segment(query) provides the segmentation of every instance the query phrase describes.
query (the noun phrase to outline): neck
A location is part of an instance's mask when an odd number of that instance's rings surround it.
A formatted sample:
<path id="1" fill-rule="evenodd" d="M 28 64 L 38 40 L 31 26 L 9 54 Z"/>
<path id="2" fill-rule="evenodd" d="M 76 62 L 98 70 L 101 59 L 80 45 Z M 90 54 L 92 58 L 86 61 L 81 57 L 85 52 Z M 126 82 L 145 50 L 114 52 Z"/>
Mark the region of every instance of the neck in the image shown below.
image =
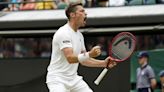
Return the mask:
<path id="1" fill-rule="evenodd" d="M 71 28 L 76 32 L 77 32 L 78 28 L 79 28 L 74 21 L 70 21 L 68 22 Z"/>
<path id="2" fill-rule="evenodd" d="M 140 66 L 143 67 L 148 64 L 146 63 L 148 62 L 145 62 L 145 63 Z"/>

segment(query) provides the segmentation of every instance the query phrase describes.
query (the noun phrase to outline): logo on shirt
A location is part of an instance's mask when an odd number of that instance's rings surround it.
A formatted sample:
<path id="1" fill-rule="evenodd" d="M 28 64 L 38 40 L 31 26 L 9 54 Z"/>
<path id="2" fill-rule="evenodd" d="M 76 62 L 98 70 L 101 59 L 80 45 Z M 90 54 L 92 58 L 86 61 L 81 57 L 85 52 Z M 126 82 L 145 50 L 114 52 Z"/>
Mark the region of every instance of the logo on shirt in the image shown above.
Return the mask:
<path id="1" fill-rule="evenodd" d="M 68 40 L 64 40 L 63 43 L 70 43 L 70 41 Z"/>

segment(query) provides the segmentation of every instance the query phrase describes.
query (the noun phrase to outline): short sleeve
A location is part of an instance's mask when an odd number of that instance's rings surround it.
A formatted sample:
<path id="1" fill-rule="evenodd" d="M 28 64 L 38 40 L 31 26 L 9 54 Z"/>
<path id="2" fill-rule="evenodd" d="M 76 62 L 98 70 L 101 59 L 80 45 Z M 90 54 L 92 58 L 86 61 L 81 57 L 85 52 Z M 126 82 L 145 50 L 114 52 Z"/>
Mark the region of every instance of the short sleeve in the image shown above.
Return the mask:
<path id="1" fill-rule="evenodd" d="M 148 73 L 148 78 L 151 78 L 149 79 L 155 78 L 155 74 L 152 68 L 150 67 L 149 66 Z"/>
<path id="2" fill-rule="evenodd" d="M 66 35 L 63 34 L 59 36 L 57 40 L 57 41 L 59 45 L 60 50 L 62 50 L 64 48 L 68 47 L 72 47 L 71 35 L 70 37 L 67 33 Z"/>

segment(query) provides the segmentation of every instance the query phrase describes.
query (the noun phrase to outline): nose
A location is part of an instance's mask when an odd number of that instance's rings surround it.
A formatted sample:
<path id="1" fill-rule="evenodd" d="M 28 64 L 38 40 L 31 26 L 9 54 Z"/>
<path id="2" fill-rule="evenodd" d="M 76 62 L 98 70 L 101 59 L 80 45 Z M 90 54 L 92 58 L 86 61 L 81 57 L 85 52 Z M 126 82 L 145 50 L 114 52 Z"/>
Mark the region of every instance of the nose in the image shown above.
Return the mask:
<path id="1" fill-rule="evenodd" d="M 87 15 L 87 13 L 85 12 L 86 17 Z"/>

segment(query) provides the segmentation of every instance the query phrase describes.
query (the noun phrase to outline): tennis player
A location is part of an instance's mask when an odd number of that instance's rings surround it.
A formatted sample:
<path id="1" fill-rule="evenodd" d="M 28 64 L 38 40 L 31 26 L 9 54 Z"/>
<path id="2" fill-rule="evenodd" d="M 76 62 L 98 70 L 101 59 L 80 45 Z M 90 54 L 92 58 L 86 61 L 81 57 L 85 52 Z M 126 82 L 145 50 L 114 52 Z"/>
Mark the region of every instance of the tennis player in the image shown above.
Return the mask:
<path id="1" fill-rule="evenodd" d="M 98 46 L 93 47 L 90 51 L 87 52 L 84 44 L 84 40 L 83 36 L 79 31 L 78 29 L 85 26 L 86 24 L 87 15 L 81 3 L 77 3 L 75 4 L 70 4 L 65 11 L 68 21 L 64 26 L 60 27 L 54 35 L 53 37 L 52 46 L 52 52 L 51 59 L 50 63 L 48 67 L 47 79 L 46 81 L 50 92 L 93 92 L 91 88 L 88 85 L 82 78 L 82 76 L 79 76 L 77 72 L 79 63 L 82 65 L 90 67 L 104 67 L 108 66 L 110 68 L 115 67 L 116 63 L 112 58 L 108 57 L 104 60 L 98 60 L 93 58 L 96 57 L 100 55 L 101 53 L 100 47 Z"/>

